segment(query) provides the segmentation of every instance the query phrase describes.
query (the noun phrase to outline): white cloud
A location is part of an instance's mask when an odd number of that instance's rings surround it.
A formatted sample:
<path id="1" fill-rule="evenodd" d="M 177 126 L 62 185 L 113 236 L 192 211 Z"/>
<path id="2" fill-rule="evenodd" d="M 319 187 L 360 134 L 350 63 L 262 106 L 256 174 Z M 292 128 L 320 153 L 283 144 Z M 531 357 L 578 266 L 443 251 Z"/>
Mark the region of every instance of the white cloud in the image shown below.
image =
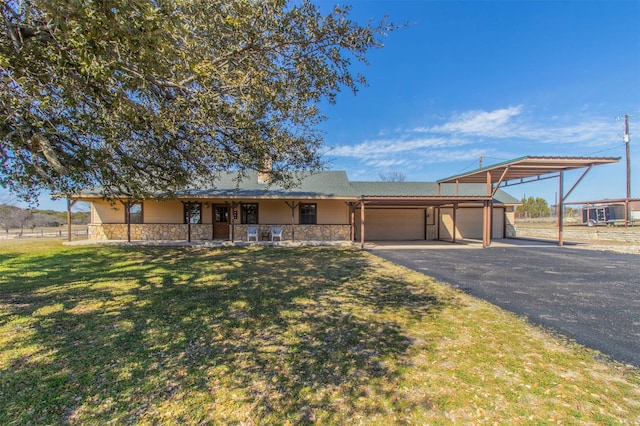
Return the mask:
<path id="1" fill-rule="evenodd" d="M 517 137 L 531 140 L 546 144 L 582 144 L 586 147 L 594 147 L 598 146 L 609 145 L 616 142 L 616 128 L 613 122 L 609 122 L 601 119 L 592 119 L 567 125 L 554 127 L 537 125 L 530 125 L 515 132 L 509 137 Z"/>
<path id="2" fill-rule="evenodd" d="M 348 162 L 349 168 L 362 167 L 371 170 L 421 170 L 428 163 L 432 169 L 436 164 L 459 162 L 472 163 L 482 155 L 487 158 L 499 152 L 508 152 L 514 156 L 529 155 L 592 155 L 595 147 L 611 146 L 617 142 L 616 138 L 620 130 L 612 119 L 580 115 L 571 117 L 554 115 L 538 121 L 532 120 L 532 113 L 520 105 L 487 111 L 481 110 L 468 111 L 452 115 L 450 119 L 440 124 L 388 132 L 377 139 L 370 139 L 354 145 L 344 145 L 335 147 L 326 154 Z"/>
<path id="3" fill-rule="evenodd" d="M 364 159 L 373 157 L 386 156 L 392 154 L 404 153 L 429 149 L 464 145 L 472 142 L 467 140 L 456 138 L 428 138 L 420 137 L 416 138 L 404 137 L 392 139 L 368 140 L 356 145 L 343 145 L 335 148 L 329 152 L 330 155 L 342 157 L 350 157 Z"/>
<path id="4" fill-rule="evenodd" d="M 440 163 L 461 161 L 476 160 L 482 155 L 486 155 L 488 151 L 480 149 L 468 149 L 466 150 L 435 150 L 423 153 L 419 157 L 419 161 L 426 163 Z"/>
<path id="5" fill-rule="evenodd" d="M 435 126 L 428 128 L 423 128 L 415 129 L 418 131 L 430 133 L 459 134 L 490 137 L 499 137 L 504 134 L 513 132 L 513 118 L 519 116 L 522 112 L 523 106 L 516 106 L 492 111 L 471 111 L 462 113 L 454 116 L 452 120 L 444 124 Z"/>

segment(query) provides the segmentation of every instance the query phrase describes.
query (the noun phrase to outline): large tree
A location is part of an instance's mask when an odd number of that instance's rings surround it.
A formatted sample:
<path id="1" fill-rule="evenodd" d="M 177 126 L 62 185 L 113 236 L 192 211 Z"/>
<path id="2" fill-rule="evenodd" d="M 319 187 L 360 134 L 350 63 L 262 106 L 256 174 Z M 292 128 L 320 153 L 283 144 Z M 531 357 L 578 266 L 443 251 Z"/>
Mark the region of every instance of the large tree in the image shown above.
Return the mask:
<path id="1" fill-rule="evenodd" d="M 349 9 L 337 7 L 325 16 L 310 1 L 262 0 L 227 0 L 223 2 L 207 0 L 0 0 L 2 33 L 0 47 L 0 184 L 31 200 L 42 189 L 69 194 L 87 186 L 102 185 L 105 196 L 124 194 L 138 197 L 184 189 L 196 181 L 214 185 L 216 173 L 225 170 L 272 171 L 274 180 L 286 178 L 291 170 L 312 170 L 321 166 L 322 136 L 316 125 L 325 118 L 318 107 L 323 99 L 333 102 L 343 87 L 356 91 L 366 80 L 351 70 L 352 60 L 365 62 L 368 49 L 381 47 L 380 37 L 393 27 L 383 22 L 361 25 L 348 18 Z"/>

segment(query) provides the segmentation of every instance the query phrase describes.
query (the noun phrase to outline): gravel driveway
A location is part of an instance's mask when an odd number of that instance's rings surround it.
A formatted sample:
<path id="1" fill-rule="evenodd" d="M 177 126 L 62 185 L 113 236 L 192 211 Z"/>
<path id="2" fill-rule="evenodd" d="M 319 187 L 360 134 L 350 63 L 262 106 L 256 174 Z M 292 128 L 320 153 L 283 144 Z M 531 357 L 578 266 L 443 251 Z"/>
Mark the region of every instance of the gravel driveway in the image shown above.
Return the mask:
<path id="1" fill-rule="evenodd" d="M 527 317 L 531 323 L 552 329 L 586 346 L 597 350 L 618 361 L 640 367 L 640 255 L 589 250 L 545 244 L 522 246 L 517 242 L 502 244 L 494 244 L 488 248 L 461 248 L 456 245 L 422 246 L 400 246 L 378 245 L 369 248 L 372 253 L 435 278 L 517 314 Z"/>

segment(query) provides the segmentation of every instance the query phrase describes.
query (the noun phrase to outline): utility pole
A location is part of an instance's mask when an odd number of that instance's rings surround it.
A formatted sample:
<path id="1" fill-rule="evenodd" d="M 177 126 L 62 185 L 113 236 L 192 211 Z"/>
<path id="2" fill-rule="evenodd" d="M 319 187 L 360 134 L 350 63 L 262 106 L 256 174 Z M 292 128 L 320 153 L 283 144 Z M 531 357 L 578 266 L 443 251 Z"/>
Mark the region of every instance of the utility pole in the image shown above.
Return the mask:
<path id="1" fill-rule="evenodd" d="M 630 203 L 629 201 L 631 197 L 631 182 L 630 159 L 630 148 L 629 119 L 629 115 L 625 113 L 625 127 L 624 140 L 626 147 L 626 184 L 625 221 L 625 226 L 627 226 L 630 218 Z"/>
<path id="2" fill-rule="evenodd" d="M 483 165 L 483 157 L 484 156 L 480 155 L 479 160 L 479 169 L 481 169 Z"/>

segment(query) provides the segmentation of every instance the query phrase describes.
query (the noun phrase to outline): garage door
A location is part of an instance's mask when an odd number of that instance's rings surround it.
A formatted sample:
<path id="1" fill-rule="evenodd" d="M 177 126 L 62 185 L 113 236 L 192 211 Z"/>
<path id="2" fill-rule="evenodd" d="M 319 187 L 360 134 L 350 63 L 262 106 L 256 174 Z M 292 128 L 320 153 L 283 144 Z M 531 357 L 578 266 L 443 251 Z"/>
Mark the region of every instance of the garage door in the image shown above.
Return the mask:
<path id="1" fill-rule="evenodd" d="M 504 222 L 505 210 L 502 208 L 494 208 L 493 211 L 492 235 L 492 239 L 499 239 L 504 238 Z"/>
<path id="2" fill-rule="evenodd" d="M 425 228 L 425 211 L 422 209 L 365 209 L 365 238 L 367 241 L 402 240 L 424 240 Z M 359 215 L 355 215 L 358 217 L 357 224 L 357 239 L 361 238 L 359 233 L 360 229 Z"/>
<path id="3" fill-rule="evenodd" d="M 456 225 L 457 229 L 456 238 L 479 239 L 483 239 L 483 208 L 459 208 L 456 213 Z M 453 219 L 453 210 L 449 208 L 441 210 L 442 215 L 440 233 L 442 239 L 451 239 Z M 493 208 L 493 219 L 492 238 L 503 238 L 504 220 L 504 209 L 498 208 Z"/>

